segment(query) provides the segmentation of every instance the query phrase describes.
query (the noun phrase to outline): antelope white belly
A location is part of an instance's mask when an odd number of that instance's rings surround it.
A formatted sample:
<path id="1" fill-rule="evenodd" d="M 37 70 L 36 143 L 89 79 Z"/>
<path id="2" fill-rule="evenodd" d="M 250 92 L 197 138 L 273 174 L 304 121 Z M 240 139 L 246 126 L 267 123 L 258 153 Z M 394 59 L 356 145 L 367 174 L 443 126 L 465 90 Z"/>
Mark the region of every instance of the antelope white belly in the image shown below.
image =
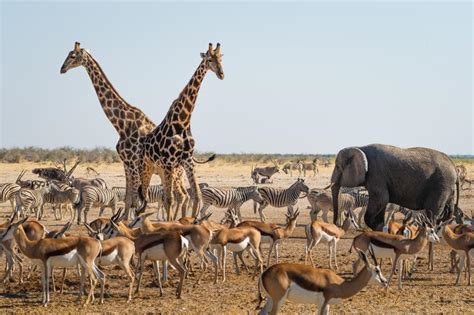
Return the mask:
<path id="1" fill-rule="evenodd" d="M 328 234 L 324 232 L 322 232 L 321 235 L 322 235 L 321 240 L 321 242 L 326 243 L 328 243 L 334 240 L 334 236 Z"/>
<path id="2" fill-rule="evenodd" d="M 163 244 L 159 244 L 159 245 L 154 246 L 145 250 L 144 253 L 145 257 L 150 260 L 166 260 L 167 258 L 165 253 Z"/>
<path id="3" fill-rule="evenodd" d="M 184 252 L 189 250 L 189 246 L 190 242 L 192 244 L 191 240 L 190 239 L 190 235 L 188 240 L 188 237 L 179 236 L 181 237 L 181 241 L 182 251 Z M 193 246 L 194 251 L 195 250 Z"/>
<path id="4" fill-rule="evenodd" d="M 48 258 L 48 261 L 52 266 L 65 268 L 66 267 L 73 267 L 80 263 L 79 262 L 77 251 L 75 248 L 68 253 L 64 254 L 65 255 L 52 256 Z"/>
<path id="5" fill-rule="evenodd" d="M 227 243 L 227 249 L 233 252 L 240 252 L 246 249 L 249 243 L 249 237 L 246 237 L 244 240 L 238 243 L 230 243 L 232 242 Z"/>
<path id="6" fill-rule="evenodd" d="M 288 289 L 287 299 L 295 303 L 302 304 L 322 304 L 324 299 L 323 292 L 319 291 L 311 291 L 304 288 L 293 282 Z"/>
<path id="7" fill-rule="evenodd" d="M 108 255 L 103 255 L 97 258 L 97 260 L 99 263 L 103 265 L 107 265 L 112 264 L 115 260 L 118 254 L 118 250 L 116 249 L 115 249 Z"/>
<path id="8" fill-rule="evenodd" d="M 373 244 L 371 244 L 372 248 L 373 248 L 374 252 L 376 258 L 395 258 L 395 253 L 393 249 L 389 248 L 380 247 L 376 246 Z"/>

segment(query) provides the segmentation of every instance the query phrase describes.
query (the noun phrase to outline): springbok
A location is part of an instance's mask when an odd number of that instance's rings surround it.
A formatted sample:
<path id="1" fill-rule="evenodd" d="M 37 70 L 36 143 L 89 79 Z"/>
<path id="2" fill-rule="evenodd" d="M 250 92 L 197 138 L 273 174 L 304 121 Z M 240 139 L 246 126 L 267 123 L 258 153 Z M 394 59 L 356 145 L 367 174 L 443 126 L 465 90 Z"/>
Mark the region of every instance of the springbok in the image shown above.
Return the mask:
<path id="1" fill-rule="evenodd" d="M 155 233 L 162 231 L 178 231 L 191 245 L 191 247 L 195 252 L 204 268 L 197 280 L 198 285 L 207 268 L 207 263 L 206 258 L 211 260 L 213 262 L 216 272 L 218 267 L 217 257 L 208 250 L 213 233 L 202 225 L 186 225 L 176 222 L 163 222 L 153 223 L 149 220 L 149 216 L 153 215 L 153 212 L 139 215 L 129 224 L 129 227 L 134 228 L 140 228 L 142 232 L 146 234 Z"/>
<path id="2" fill-rule="evenodd" d="M 427 245 L 428 241 L 433 242 L 439 242 L 439 238 L 429 222 L 423 221 L 416 237 L 412 239 L 408 239 L 401 235 L 392 235 L 387 233 L 375 231 L 367 231 L 354 238 L 351 248 L 353 248 L 366 252 L 370 246 L 374 251 L 375 257 L 380 258 L 392 258 L 392 268 L 388 283 L 390 283 L 397 266 L 400 261 L 398 274 L 399 276 L 398 286 L 400 290 L 402 286 L 403 263 L 403 259 L 413 256 L 415 256 Z M 353 273 L 356 274 L 360 260 L 360 259 L 353 264 Z"/>
<path id="3" fill-rule="evenodd" d="M 365 287 L 371 281 L 378 283 L 385 287 L 387 286 L 387 281 L 382 274 L 380 269 L 377 265 L 375 257 L 373 257 L 375 265 L 370 264 L 365 253 L 359 251 L 359 257 L 365 264 L 365 268 L 350 281 L 344 279 L 339 276 L 332 270 L 315 268 L 310 266 L 301 264 L 283 263 L 274 265 L 267 269 L 260 277 L 258 284 L 258 309 L 263 299 L 261 295 L 262 288 L 264 293 L 267 297 L 267 302 L 259 314 L 277 314 L 280 308 L 286 300 L 300 304 L 318 304 L 318 314 L 329 314 L 329 305 L 339 303 L 342 299 L 346 299 L 352 297 Z"/>
<path id="4" fill-rule="evenodd" d="M 460 255 L 460 261 L 457 267 L 457 277 L 455 285 L 460 285 L 460 276 L 462 272 L 464 265 L 467 269 L 468 279 L 468 286 L 472 285 L 471 284 L 471 260 L 474 255 L 474 232 L 466 232 L 462 234 L 456 234 L 450 229 L 449 225 L 445 225 L 443 231 L 443 238 L 446 242 L 456 253 Z M 465 259 L 466 261 L 466 267 L 465 264 Z"/>
<path id="5" fill-rule="evenodd" d="M 95 264 L 95 260 L 102 249 L 100 242 L 88 237 L 66 237 L 57 239 L 45 238 L 35 241 L 29 240 L 22 225 L 27 219 L 26 218 L 15 223 L 10 224 L 4 233 L 0 236 L 0 240 L 8 240 L 14 238 L 19 248 L 28 258 L 40 262 L 42 266 L 42 279 L 43 295 L 42 304 L 46 307 L 50 300 L 49 291 L 49 277 L 53 267 L 71 267 L 80 264 L 81 268 L 81 285 L 78 299 L 81 299 L 84 286 L 86 271 L 89 276 L 90 282 L 90 289 L 85 305 L 94 301 L 94 291 L 98 277 L 102 286 L 100 302 L 103 303 L 103 297 L 105 282 L 105 275 L 99 270 Z"/>
<path id="6" fill-rule="evenodd" d="M 121 222 L 117 224 L 113 221 L 110 221 L 111 228 L 105 231 L 105 236 L 110 239 L 119 236 L 123 236 L 133 241 L 135 246 L 135 250 L 138 256 L 137 275 L 137 286 L 135 293 L 139 293 L 145 262 L 149 260 L 153 261 L 157 272 L 160 292 L 161 297 L 163 293 L 161 278 L 155 261 L 168 261 L 178 272 L 180 276 L 180 281 L 176 291 L 176 297 L 180 299 L 185 276 L 187 271 L 182 259 L 186 255 L 188 247 L 188 240 L 183 237 L 176 231 L 162 231 L 158 233 L 144 234 L 139 228 L 131 229 Z"/>
<path id="7" fill-rule="evenodd" d="M 92 228 L 87 222 L 85 225 L 90 236 L 101 241 L 102 249 L 101 253 L 97 258 L 97 263 L 103 266 L 112 265 L 119 266 L 126 274 L 129 281 L 129 289 L 127 302 L 130 302 L 132 298 L 132 292 L 134 281 L 134 275 L 130 267 L 130 263 L 135 252 L 135 246 L 133 241 L 123 236 L 119 236 L 104 240 L 104 236 L 102 232 L 98 232 Z"/>
<path id="8" fill-rule="evenodd" d="M 350 229 L 351 225 L 358 230 L 358 226 L 350 211 L 345 211 L 345 219 L 341 229 L 334 224 L 316 220 L 309 224 L 305 228 L 305 233 L 307 242 L 305 248 L 305 264 L 307 264 L 308 255 L 313 267 L 315 266 L 311 253 L 313 248 L 321 241 L 328 244 L 329 256 L 329 266 L 332 270 L 332 257 L 334 258 L 335 268 L 338 269 L 337 260 L 337 244 L 341 237 Z"/>
<path id="9" fill-rule="evenodd" d="M 255 259 L 255 271 L 253 277 L 255 277 L 260 266 L 260 274 L 263 270 L 263 262 L 260 251 L 261 234 L 258 230 L 252 227 L 237 227 L 235 228 L 224 228 L 218 231 L 211 241 L 210 248 L 217 251 L 218 264 L 215 273 L 214 283 L 217 283 L 218 277 L 218 270 L 222 268 L 223 283 L 226 279 L 226 254 L 228 249 L 234 253 L 240 253 L 250 248 L 250 253 Z M 237 263 L 234 255 L 234 261 L 237 266 Z"/>
<path id="10" fill-rule="evenodd" d="M 296 227 L 297 219 L 299 215 L 299 209 L 293 212 L 290 207 L 289 207 L 285 215 L 286 219 L 286 225 L 283 227 L 277 226 L 279 225 L 258 221 L 244 221 L 238 224 L 237 223 L 237 227 L 252 227 L 256 229 L 260 232 L 261 236 L 261 243 L 268 243 L 270 247 L 267 260 L 267 266 L 269 266 L 272 252 L 274 249 L 275 253 L 276 264 L 279 262 L 279 246 L 282 241 L 290 237 Z"/>

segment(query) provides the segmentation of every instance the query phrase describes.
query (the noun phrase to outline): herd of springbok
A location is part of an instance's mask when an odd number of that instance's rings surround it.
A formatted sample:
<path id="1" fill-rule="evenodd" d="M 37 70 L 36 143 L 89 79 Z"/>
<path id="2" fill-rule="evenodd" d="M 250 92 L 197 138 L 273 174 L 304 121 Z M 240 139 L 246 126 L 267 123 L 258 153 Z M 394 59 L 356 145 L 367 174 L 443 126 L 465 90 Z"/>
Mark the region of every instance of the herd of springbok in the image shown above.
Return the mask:
<path id="1" fill-rule="evenodd" d="M 100 303 L 104 302 L 107 266 L 118 266 L 128 278 L 128 302 L 132 301 L 135 283 L 135 294 L 139 292 L 146 263 L 151 261 L 160 292 L 163 296 L 162 279 L 168 279 L 168 264 L 174 270 L 173 275 L 180 277 L 175 296 L 180 299 L 190 271 L 200 269 L 195 285 L 199 284 L 210 267 L 213 273 L 214 284 L 226 281 L 226 258 L 228 250 L 232 253 L 235 272 L 240 275 L 242 266 L 248 271 L 245 254 L 255 261 L 252 275 L 258 290 L 259 306 L 266 297 L 261 313 L 277 313 L 286 299 L 295 303 L 317 304 L 320 314 L 328 313 L 329 305 L 355 295 L 371 281 L 387 288 L 396 272 L 398 276 L 398 287 L 402 289 L 402 280 L 415 272 L 417 257 L 430 243 L 430 269 L 433 261 L 432 243 L 440 243 L 451 248 L 452 269 L 457 271 L 455 285 L 460 285 L 463 271 L 467 273 L 467 284 L 471 285 L 471 261 L 474 251 L 474 231 L 471 219 L 464 215 L 434 225 L 423 212 L 399 211 L 406 216 L 402 223 L 395 221 L 394 209 L 389 213 L 383 232 L 362 230 L 354 215 L 354 208 L 345 203 L 340 226 L 318 219 L 316 208 L 324 208 L 324 201 L 330 197 L 321 189 L 309 189 L 301 178 L 287 189 L 280 190 L 270 187 L 236 188 L 236 192 L 203 185 L 204 209 L 198 217 L 184 216 L 176 221 L 153 221 L 152 216 L 158 217 L 156 210 L 137 214 L 129 221 L 121 207 L 110 217 L 102 217 L 104 204 L 92 199 L 90 204 L 101 208 L 100 216 L 91 221 L 80 222 L 86 229 L 89 235 L 68 234 L 76 215 L 71 213 L 71 220 L 59 231 L 48 231 L 42 222 L 45 188 L 53 186 L 61 191 L 78 190 L 71 205 L 77 212 L 86 192 L 92 187 L 106 186 L 105 181 L 95 179 L 95 183 L 80 187 L 69 182 L 66 188 L 60 182 L 22 181 L 23 171 L 15 184 L 1 184 L 2 201 L 10 200 L 14 206 L 10 219 L 0 226 L 1 248 L 6 257 L 6 272 L 2 282 L 11 280 L 16 266 L 19 271 L 19 281 L 24 282 L 23 272 L 25 257 L 31 261 L 33 273 L 39 266 L 41 274 L 44 307 L 50 302 L 50 286 L 57 290 L 52 271 L 56 268 L 64 269 L 60 286 L 62 293 L 67 269 L 72 269 L 80 276 L 79 301 L 84 293 L 86 277 L 89 279 L 89 291 L 84 304 L 94 302 L 96 285 L 100 285 Z M 312 221 L 304 227 L 306 245 L 302 248 L 305 264 L 279 262 L 279 252 L 284 240 L 288 240 L 296 228 L 300 210 L 294 207 L 302 194 L 311 203 Z M 353 265 L 353 280 L 345 279 L 338 275 L 337 242 L 352 228 L 363 232 L 354 237 L 351 248 L 358 256 Z M 242 220 L 239 207 L 248 200 L 253 200 L 255 209 L 270 205 L 287 208 L 286 223 L 282 225 L 266 222 L 264 216 L 259 220 Z M 326 243 L 329 251 L 329 269 L 315 268 L 312 252 L 319 243 Z M 41 210 L 23 209 L 27 192 L 42 199 Z M 221 222 L 213 222 L 206 210 L 211 206 L 228 208 Z M 387 280 L 378 267 L 384 258 L 391 258 L 391 271 Z M 7 192 L 12 190 L 11 185 L 19 185 L 19 189 L 7 197 Z M 262 244 L 267 244 L 269 249 L 265 259 L 262 250 Z M 112 199 L 117 198 L 117 190 L 111 190 Z"/>

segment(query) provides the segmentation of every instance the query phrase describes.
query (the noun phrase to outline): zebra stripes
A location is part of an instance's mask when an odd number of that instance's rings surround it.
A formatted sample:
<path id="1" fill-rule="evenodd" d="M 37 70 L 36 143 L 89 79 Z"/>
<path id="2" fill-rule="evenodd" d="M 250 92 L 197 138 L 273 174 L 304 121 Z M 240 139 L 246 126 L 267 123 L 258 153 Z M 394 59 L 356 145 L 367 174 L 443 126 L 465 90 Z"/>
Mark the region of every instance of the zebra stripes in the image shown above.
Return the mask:
<path id="1" fill-rule="evenodd" d="M 12 208 L 13 212 L 15 210 L 16 202 L 15 197 L 18 192 L 21 188 L 20 186 L 14 183 L 6 183 L 0 185 L 0 203 L 7 202 L 5 201 L 10 201 Z"/>
<path id="2" fill-rule="evenodd" d="M 21 188 L 16 195 L 16 206 L 15 211 L 23 216 L 28 211 L 34 211 L 35 217 L 39 220 L 41 219 L 43 214 L 44 198 L 45 194 L 50 192 L 51 187 L 48 183 L 48 185 L 37 189 Z"/>
<path id="3" fill-rule="evenodd" d="M 215 207 L 220 208 L 234 209 L 239 217 L 241 219 L 240 207 L 241 209 L 242 204 L 251 199 L 257 202 L 262 202 L 263 200 L 256 186 L 242 187 L 227 189 L 221 189 L 214 187 L 208 187 L 201 188 L 203 206 L 200 212 L 200 216 L 201 218 L 205 216 L 207 210 L 211 205 Z"/>
<path id="4" fill-rule="evenodd" d="M 74 216 L 72 205 L 79 202 L 80 195 L 80 191 L 75 188 L 69 186 L 64 184 L 60 185 L 53 184 L 50 191 L 44 195 L 44 203 L 52 205 L 53 212 L 56 220 L 62 220 L 62 206 L 64 205 L 67 211 L 68 209 L 73 220 Z M 58 215 L 56 207 L 58 207 L 59 211 L 59 217 Z"/>
<path id="5" fill-rule="evenodd" d="M 279 208 L 284 207 L 293 207 L 297 202 L 299 198 L 301 192 L 309 193 L 309 187 L 305 184 L 304 179 L 299 179 L 287 189 L 279 189 L 271 187 L 262 187 L 257 189 L 263 199 L 258 209 L 261 221 L 266 222 L 266 217 L 263 213 L 263 209 L 269 205 Z M 256 212 L 257 205 L 254 202 L 254 212 Z"/>
<path id="6" fill-rule="evenodd" d="M 96 206 L 100 207 L 99 216 L 100 217 L 106 207 L 112 208 L 112 212 L 115 214 L 116 207 L 118 200 L 116 192 L 110 189 L 106 189 L 90 185 L 83 187 L 80 193 L 80 202 L 76 204 L 74 208 L 77 212 L 77 223 L 81 225 L 81 213 L 84 209 L 84 220 L 87 224 L 87 215 L 92 206 Z"/>
<path id="7" fill-rule="evenodd" d="M 157 203 L 161 204 L 163 201 L 163 189 L 162 185 L 152 185 L 148 187 L 147 199 L 148 203 Z M 121 202 L 125 202 L 126 192 L 126 188 L 124 187 L 112 187 L 112 189 L 111 190 L 115 192 L 117 196 L 117 200 Z"/>

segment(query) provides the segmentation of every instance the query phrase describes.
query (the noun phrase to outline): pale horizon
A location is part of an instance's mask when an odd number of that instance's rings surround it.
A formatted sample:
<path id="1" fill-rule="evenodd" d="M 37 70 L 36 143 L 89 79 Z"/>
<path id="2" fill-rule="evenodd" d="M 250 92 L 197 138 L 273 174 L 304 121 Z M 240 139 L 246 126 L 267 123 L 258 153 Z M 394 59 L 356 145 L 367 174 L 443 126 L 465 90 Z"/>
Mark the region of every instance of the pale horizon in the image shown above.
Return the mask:
<path id="1" fill-rule="evenodd" d="M 204 79 L 192 118 L 192 128 L 198 152 L 265 154 L 335 154 L 344 147 L 381 143 L 405 147 L 421 146 L 436 149 L 451 155 L 474 155 L 472 61 L 472 3 L 409 2 L 385 3 L 195 3 L 17 3 L 3 1 L 1 5 L 1 107 L 0 148 L 25 147 L 56 148 L 61 147 L 84 148 L 104 147 L 114 149 L 118 136 L 103 112 L 86 71 L 80 67 L 59 75 L 60 66 L 76 41 L 91 52 L 121 96 L 131 104 L 143 110 L 156 124 L 160 123 L 169 106 L 185 85 L 200 62 L 199 53 L 206 49 L 208 42 L 221 42 L 225 79 L 221 81 L 210 71 Z"/>

